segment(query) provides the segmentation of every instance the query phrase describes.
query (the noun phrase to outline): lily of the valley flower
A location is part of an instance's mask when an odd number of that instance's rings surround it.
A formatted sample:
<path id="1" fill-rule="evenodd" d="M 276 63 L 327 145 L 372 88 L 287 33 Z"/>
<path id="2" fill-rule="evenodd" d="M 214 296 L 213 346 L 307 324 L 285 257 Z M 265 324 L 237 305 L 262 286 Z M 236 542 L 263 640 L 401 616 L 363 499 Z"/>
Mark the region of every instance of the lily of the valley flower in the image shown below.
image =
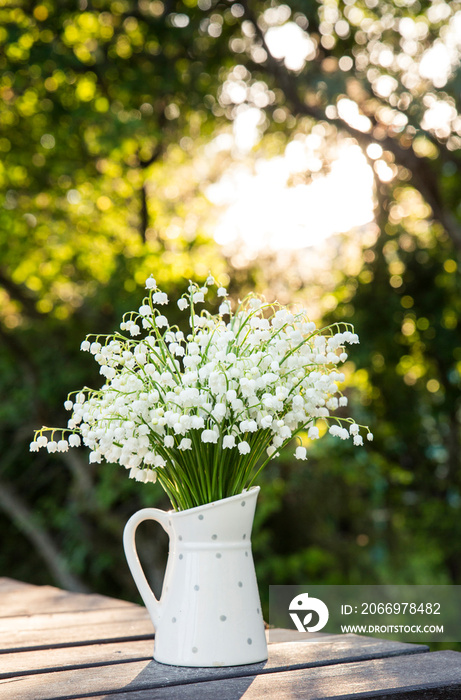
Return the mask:
<path id="1" fill-rule="evenodd" d="M 315 440 L 320 438 L 319 424 L 326 422 L 332 435 L 362 447 L 364 433 L 370 441 L 374 437 L 367 427 L 357 424 L 353 419 L 334 416 L 335 409 L 348 405 L 339 388 L 346 378 L 339 366 L 347 359 L 346 346 L 359 342 L 350 324 L 342 323 L 319 329 L 308 318 L 304 309 L 297 312 L 251 294 L 234 309 L 226 289 L 209 276 L 204 287 L 191 282 L 187 291 L 177 302 L 178 308 L 190 316 L 187 338 L 157 307 L 168 304 L 168 295 L 158 288 L 152 275 L 146 281 L 147 294 L 137 311 L 127 313 L 120 324 L 120 331 L 107 336 L 88 337 L 81 344 L 81 350 L 92 354 L 106 383 L 98 390 L 82 390 L 69 395 L 64 407 L 71 413 L 66 430 L 43 428 L 37 431 L 30 446 L 32 452 L 45 447 L 50 453 L 63 452 L 82 443 L 90 449 L 89 462 L 117 462 L 128 470 L 130 477 L 143 483 L 159 481 L 178 510 L 238 493 L 251 486 L 260 470 L 296 436 Z M 219 311 L 214 316 L 201 307 L 214 288 Z M 299 461 L 307 458 L 306 445 L 296 446 L 294 455 Z"/>

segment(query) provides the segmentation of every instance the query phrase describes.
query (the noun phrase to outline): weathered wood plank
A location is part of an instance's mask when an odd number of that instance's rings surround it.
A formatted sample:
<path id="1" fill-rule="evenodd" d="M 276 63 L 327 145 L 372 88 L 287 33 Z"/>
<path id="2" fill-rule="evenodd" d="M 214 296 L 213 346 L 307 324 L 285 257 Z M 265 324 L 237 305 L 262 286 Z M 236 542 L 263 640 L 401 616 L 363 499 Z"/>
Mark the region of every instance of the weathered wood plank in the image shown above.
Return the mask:
<path id="1" fill-rule="evenodd" d="M 246 700 L 363 700 L 367 699 L 380 700 L 458 700 L 461 696 L 461 652 L 445 651 L 413 656 L 403 656 L 352 663 L 243 677 L 164 687 L 138 690 L 140 679 L 136 679 L 119 693 L 93 695 L 92 700 L 215 700 L 236 700 L 242 698 Z M 69 694 L 61 696 L 47 695 L 54 700 L 73 700 L 82 696 L 69 688 Z M 33 700 L 43 696 L 34 694 L 31 688 L 20 700 Z"/>
<path id="2" fill-rule="evenodd" d="M 100 609 L 127 608 L 131 607 L 140 608 L 132 603 L 97 594 L 91 594 L 73 593 L 61 590 L 52 586 L 32 586 L 24 589 L 0 590 L 0 618 L 47 613 L 76 612 Z"/>
<path id="3" fill-rule="evenodd" d="M 124 642 L 109 642 L 101 644 L 78 645 L 67 647 L 57 647 L 45 650 L 25 651 L 14 653 L 0 655 L 0 679 L 24 675 L 31 675 L 35 673 L 49 673 L 57 670 L 72 669 L 123 663 L 129 661 L 151 661 L 154 645 L 153 638 L 146 640 Z"/>
<path id="4" fill-rule="evenodd" d="M 0 577 L 0 594 L 4 592 L 8 592 L 20 590 L 25 591 L 27 588 L 32 589 L 37 587 L 33 584 L 25 583 L 17 580 L 6 577 Z"/>
<path id="5" fill-rule="evenodd" d="M 129 662 L 112 666 L 87 667 L 69 670 L 57 670 L 47 675 L 52 685 L 45 688 L 45 695 L 41 695 L 42 679 L 37 674 L 15 678 L 15 692 L 27 695 L 30 688 L 34 689 L 34 700 L 48 700 L 53 697 L 64 697 L 70 692 L 69 688 L 78 688 L 79 695 L 87 695 L 100 692 L 113 693 L 129 685 L 134 690 L 159 688 L 228 678 L 280 672 L 300 668 L 306 668 L 363 661 L 369 659 L 405 654 L 416 654 L 427 651 L 427 647 L 380 640 L 352 635 L 345 635 L 328 641 L 273 644 L 269 650 L 269 660 L 264 663 L 233 667 L 211 668 L 189 668 L 169 666 L 155 662 L 151 659 L 139 662 Z M 3 681 L 0 679 L 0 698 L 2 698 Z M 19 663 L 24 654 L 18 654 Z M 9 681 L 5 681 L 7 690 Z"/>
<path id="6" fill-rule="evenodd" d="M 151 661 L 154 645 L 153 639 L 147 640 L 59 648 L 43 651 L 27 651 L 0 656 L 0 678 L 62 670 L 79 668 L 132 661 Z M 421 645 L 402 644 L 394 642 L 384 642 L 377 639 L 360 637 L 355 635 L 345 635 L 342 637 L 334 636 L 329 640 L 323 640 L 309 650 L 284 643 L 271 647 L 269 663 L 259 665 L 267 671 L 274 668 L 296 667 L 295 659 L 300 659 L 300 665 L 306 666 L 367 659 L 402 654 L 426 652 L 428 648 Z M 179 682 L 183 682 L 188 673 L 187 669 L 172 667 L 171 671 L 177 674 Z M 156 672 L 161 672 L 164 667 L 156 663 Z M 238 667 L 233 673 L 240 673 L 242 667 Z M 250 666 L 253 673 L 256 667 Z"/>
<path id="7" fill-rule="evenodd" d="M 311 633 L 307 632 L 300 632 L 295 629 L 271 628 L 266 629 L 266 637 L 269 644 L 275 643 L 305 641 L 316 641 L 331 637 L 334 638 L 338 636 L 334 634 L 318 632 Z"/>
<path id="8" fill-rule="evenodd" d="M 461 698 L 461 654 L 453 652 L 420 653 L 427 651 L 427 647 L 348 635 L 301 634 L 292 630 L 270 630 L 270 658 L 266 664 L 216 669 L 186 669 L 159 664 L 150 659 L 153 648 L 153 628 L 146 610 L 133 604 L 97 595 L 87 595 L 65 592 L 50 586 L 36 586 L 0 577 L 0 700 L 61 700 L 88 696 L 108 700 L 180 700 L 213 699 L 228 700 L 244 696 L 247 700 L 295 700 L 373 698 L 452 700 Z M 277 643 L 292 638 L 294 643 Z"/>
<path id="9" fill-rule="evenodd" d="M 147 611 L 138 605 L 113 609 L 87 611 L 75 613 L 61 613 L 53 614 L 49 613 L 9 618 L 0 618 L 0 654 L 29 649 L 48 648 L 57 646 L 94 643 L 104 641 L 153 637 L 153 627 Z"/>

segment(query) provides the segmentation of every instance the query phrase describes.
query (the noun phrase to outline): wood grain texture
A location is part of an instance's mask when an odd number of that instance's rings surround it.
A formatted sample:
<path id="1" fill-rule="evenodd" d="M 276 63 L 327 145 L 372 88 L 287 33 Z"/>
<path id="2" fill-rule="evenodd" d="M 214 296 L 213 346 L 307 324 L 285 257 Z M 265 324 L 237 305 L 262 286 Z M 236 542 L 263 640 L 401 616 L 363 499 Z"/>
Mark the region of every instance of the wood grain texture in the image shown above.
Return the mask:
<path id="1" fill-rule="evenodd" d="M 148 614 L 144 608 L 135 606 L 127 608 L 104 609 L 86 611 L 75 613 L 48 613 L 25 616 L 0 618 L 0 654 L 23 650 L 46 649 L 55 646 L 83 645 L 97 642 L 146 638 L 153 638 L 153 627 Z"/>
<path id="2" fill-rule="evenodd" d="M 0 655 L 0 679 L 17 676 L 32 675 L 36 673 L 48 673 L 60 670 L 67 670 L 94 666 L 113 665 L 130 661 L 151 661 L 153 653 L 154 639 L 150 640 L 111 642 L 59 647 L 48 649 L 4 654 Z"/>
<path id="3" fill-rule="evenodd" d="M 48 700 L 52 697 L 65 697 L 69 692 L 69 688 L 78 687 L 80 695 L 86 695 L 99 692 L 113 693 L 129 685 L 133 690 L 161 688 L 214 681 L 236 677 L 243 677 L 270 674 L 302 668 L 306 669 L 336 664 L 343 664 L 399 654 L 412 654 L 424 652 L 426 648 L 416 645 L 407 645 L 352 635 L 337 637 L 332 641 L 280 643 L 272 645 L 269 650 L 269 658 L 267 662 L 244 666 L 213 668 L 193 668 L 169 666 L 151 660 L 121 663 L 115 666 L 105 665 L 59 670 L 59 666 L 54 667 L 50 661 L 52 655 L 48 654 L 49 671 L 52 671 L 53 695 L 49 686 L 45 687 L 45 695 L 42 694 L 42 674 L 23 675 L 15 678 L 15 691 L 26 698 L 31 691 L 35 700 Z M 8 689 L 8 681 L 0 680 L 0 699 L 3 699 L 2 688 Z M 23 655 L 18 654 L 18 663 Z"/>
<path id="4" fill-rule="evenodd" d="M 38 588 L 36 585 L 26 583 L 13 579 L 6 577 L 0 577 L 0 595 L 4 592 L 16 591 L 20 590 L 25 591 L 28 587 L 30 590 Z"/>
<path id="5" fill-rule="evenodd" d="M 111 665 L 133 661 L 151 661 L 154 647 L 154 640 L 146 640 L 65 647 L 34 651 L 25 651 L 0 655 L 0 679 L 23 675 L 81 668 L 89 666 Z M 340 660 L 354 660 L 374 658 L 401 654 L 422 653 L 428 650 L 424 645 L 407 645 L 351 635 L 344 635 L 344 637 L 332 636 L 331 640 L 325 640 L 309 649 L 297 648 L 287 644 L 274 645 L 269 651 L 269 661 L 261 666 L 262 670 L 266 665 L 266 670 L 277 667 L 282 668 L 288 666 L 295 667 L 297 662 L 303 667 L 336 663 Z M 180 683 L 184 676 L 184 669 L 177 669 Z"/>
<path id="6" fill-rule="evenodd" d="M 461 654 L 456 652 L 427 653 L 427 647 L 353 635 L 303 634 L 293 630 L 270 630 L 269 660 L 265 663 L 246 666 L 206 669 L 168 666 L 152 661 L 154 640 L 153 627 L 145 607 L 97 595 L 69 593 L 50 586 L 35 586 L 0 577 L 0 700 L 68 700 L 90 696 L 96 700 L 232 700 L 243 697 L 247 700 L 359 700 L 364 697 L 398 700 L 461 700 Z"/>
<path id="7" fill-rule="evenodd" d="M 70 593 L 51 586 L 28 586 L 23 589 L 19 588 L 3 589 L 0 585 L 0 627 L 1 623 L 1 618 L 8 617 L 32 615 L 38 613 L 82 612 L 91 610 L 108 609 L 138 609 L 141 607 L 132 603 L 96 594 Z"/>
<path id="8" fill-rule="evenodd" d="M 307 641 L 309 640 L 314 641 L 321 640 L 332 637 L 337 637 L 337 635 L 319 632 L 315 633 L 301 632 L 295 629 L 268 628 L 266 631 L 266 637 L 268 644 L 292 641 Z"/>
<path id="9" fill-rule="evenodd" d="M 93 695 L 93 700 L 213 700 L 291 700 L 364 700 L 370 698 L 377 700 L 459 700 L 461 696 L 461 652 L 445 651 L 413 656 L 397 657 L 345 664 L 254 676 L 250 676 L 163 688 L 136 690 L 138 679 L 120 693 Z M 79 695 L 67 695 L 66 699 L 71 700 Z M 32 700 L 32 694 L 20 700 Z"/>

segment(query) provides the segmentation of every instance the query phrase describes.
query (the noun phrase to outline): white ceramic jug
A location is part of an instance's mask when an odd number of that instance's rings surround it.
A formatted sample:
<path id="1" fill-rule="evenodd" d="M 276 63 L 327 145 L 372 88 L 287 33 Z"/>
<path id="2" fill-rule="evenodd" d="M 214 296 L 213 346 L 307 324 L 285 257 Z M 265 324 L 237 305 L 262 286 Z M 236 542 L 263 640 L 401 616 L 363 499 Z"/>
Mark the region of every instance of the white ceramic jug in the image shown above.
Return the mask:
<path id="1" fill-rule="evenodd" d="M 146 508 L 135 513 L 127 523 L 124 533 L 124 549 L 131 572 L 155 627 L 154 659 L 162 663 L 183 666 L 230 666 L 260 662 L 267 659 L 267 648 L 264 627 L 251 549 L 251 531 L 259 487 L 253 487 L 247 492 L 187 510 L 166 512 L 153 508 Z M 136 551 L 135 536 L 137 526 L 144 520 L 156 520 L 169 535 L 169 553 L 161 597 L 157 600 L 146 580 Z"/>

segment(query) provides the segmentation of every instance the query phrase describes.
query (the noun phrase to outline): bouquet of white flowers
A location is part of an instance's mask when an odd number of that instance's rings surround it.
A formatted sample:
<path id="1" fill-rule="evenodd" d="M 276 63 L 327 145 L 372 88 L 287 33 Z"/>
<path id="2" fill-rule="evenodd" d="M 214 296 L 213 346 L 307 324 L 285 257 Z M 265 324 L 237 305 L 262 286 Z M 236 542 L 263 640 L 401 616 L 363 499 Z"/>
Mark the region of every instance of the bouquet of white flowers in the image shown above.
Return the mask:
<path id="1" fill-rule="evenodd" d="M 125 314 L 118 333 L 88 336 L 80 348 L 92 353 L 106 382 L 100 390 L 85 389 L 70 393 L 64 407 L 72 413 L 66 429 L 44 427 L 36 432 L 30 448 L 33 452 L 45 446 L 49 452 L 64 451 L 83 442 L 90 450 L 89 462 L 117 462 L 129 470 L 129 476 L 143 482 L 159 481 L 176 510 L 182 510 L 240 493 L 251 486 L 262 469 L 289 441 L 303 433 L 311 439 L 319 438 L 318 419 L 328 422 L 330 434 L 363 445 L 362 431 L 370 441 L 374 438 L 368 427 L 359 425 L 351 418 L 333 417 L 330 412 L 348 403 L 337 385 L 345 380 L 337 366 L 347 359 L 345 345 L 359 342 L 351 324 L 341 323 L 319 329 L 308 319 L 304 309 L 297 313 L 250 293 L 233 312 L 226 288 L 217 287 L 217 296 L 222 299 L 216 315 L 204 310 L 198 315 L 197 308 L 216 284 L 211 275 L 203 288 L 191 282 L 187 293 L 177 301 L 180 311 L 188 310 L 190 331 L 187 336 L 176 326 L 171 326 L 158 307 L 169 302 L 152 277 L 146 280 L 147 295 L 138 311 Z M 306 448 L 301 445 L 294 450 L 296 459 L 306 460 Z"/>

